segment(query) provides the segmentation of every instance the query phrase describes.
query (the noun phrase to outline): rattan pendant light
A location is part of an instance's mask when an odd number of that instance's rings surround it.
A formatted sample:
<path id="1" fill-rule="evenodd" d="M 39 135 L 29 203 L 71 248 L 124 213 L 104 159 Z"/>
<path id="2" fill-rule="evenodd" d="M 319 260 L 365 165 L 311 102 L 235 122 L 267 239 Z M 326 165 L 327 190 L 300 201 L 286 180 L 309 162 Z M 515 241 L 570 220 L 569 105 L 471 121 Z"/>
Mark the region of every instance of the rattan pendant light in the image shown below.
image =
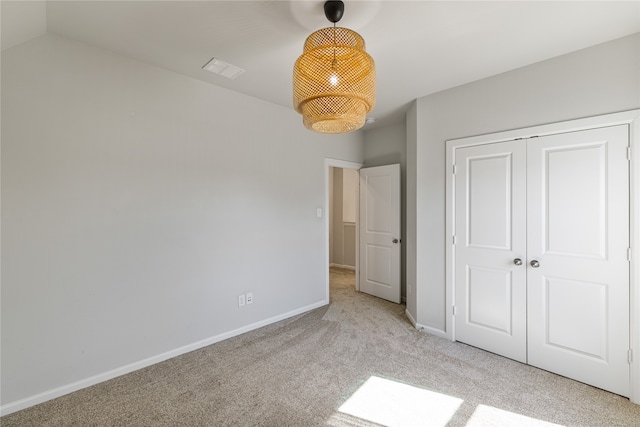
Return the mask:
<path id="1" fill-rule="evenodd" d="M 305 41 L 303 53 L 295 63 L 293 73 L 293 99 L 294 107 L 303 117 L 303 125 L 310 130 L 322 133 L 343 133 L 356 130 L 364 126 L 366 115 L 375 107 L 375 64 L 370 55 L 366 53 L 364 39 L 357 33 L 351 30 L 334 26 L 343 17 L 344 5 L 342 1 L 326 1 L 324 7 L 325 15 L 334 25 L 314 32 Z"/>

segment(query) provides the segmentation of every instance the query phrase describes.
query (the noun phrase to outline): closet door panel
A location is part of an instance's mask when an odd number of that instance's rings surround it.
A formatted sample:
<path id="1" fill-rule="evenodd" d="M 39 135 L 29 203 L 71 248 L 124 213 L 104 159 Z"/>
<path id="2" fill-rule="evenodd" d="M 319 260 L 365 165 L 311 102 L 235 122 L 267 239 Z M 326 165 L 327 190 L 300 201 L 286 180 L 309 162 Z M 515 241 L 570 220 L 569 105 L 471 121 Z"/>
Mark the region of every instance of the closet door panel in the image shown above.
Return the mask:
<path id="1" fill-rule="evenodd" d="M 527 143 L 527 208 L 528 360 L 531 364 L 625 396 L 629 394 L 629 366 L 627 362 L 627 350 L 629 346 L 629 266 L 627 258 L 629 243 L 629 178 L 626 151 L 628 144 L 628 127 L 624 125 L 529 139 Z"/>
<path id="2" fill-rule="evenodd" d="M 461 341 L 516 360 L 526 362 L 526 266 L 513 264 L 516 258 L 524 259 L 526 246 L 525 173 L 526 162 L 524 145 L 514 141 L 480 146 L 456 149 L 455 202 L 456 207 L 455 228 L 456 239 L 455 252 L 455 264 L 456 314 L 455 319 L 456 339 Z"/>

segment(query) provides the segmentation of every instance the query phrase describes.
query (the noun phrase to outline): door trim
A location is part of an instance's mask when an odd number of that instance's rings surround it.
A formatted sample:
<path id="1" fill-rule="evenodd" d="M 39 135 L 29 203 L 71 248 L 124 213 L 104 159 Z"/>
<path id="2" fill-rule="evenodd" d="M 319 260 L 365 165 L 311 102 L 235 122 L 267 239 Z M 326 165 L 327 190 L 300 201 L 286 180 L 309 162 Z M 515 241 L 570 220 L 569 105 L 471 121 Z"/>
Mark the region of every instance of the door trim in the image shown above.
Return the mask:
<path id="1" fill-rule="evenodd" d="M 640 219 L 640 159 L 640 108 L 628 111 L 512 130 L 451 140 L 446 140 L 446 228 L 445 241 L 446 259 L 445 336 L 454 342 L 455 335 L 453 307 L 455 302 L 453 232 L 455 228 L 455 207 L 454 200 L 455 188 L 454 175 L 455 153 L 457 148 L 549 135 L 558 134 L 624 124 L 629 125 L 631 154 L 630 165 L 630 242 L 632 250 L 632 256 L 630 265 L 630 345 L 634 357 L 630 365 L 630 399 L 633 403 L 640 404 Z"/>
<path id="2" fill-rule="evenodd" d="M 325 189 L 324 206 L 324 224 L 325 260 L 324 264 L 325 268 L 325 281 L 326 287 L 325 300 L 328 305 L 330 301 L 330 279 L 329 272 L 330 262 L 329 247 L 330 237 L 329 233 L 330 229 L 329 224 L 329 209 L 330 203 L 329 199 L 330 191 L 330 172 L 332 167 L 347 169 L 354 169 L 358 170 L 363 167 L 363 163 L 354 162 L 330 158 L 324 158 L 324 185 Z M 359 222 L 356 222 L 356 257 L 355 261 L 356 283 L 356 290 L 359 290 Z M 356 218 L 359 218 L 359 203 L 356 203 Z"/>

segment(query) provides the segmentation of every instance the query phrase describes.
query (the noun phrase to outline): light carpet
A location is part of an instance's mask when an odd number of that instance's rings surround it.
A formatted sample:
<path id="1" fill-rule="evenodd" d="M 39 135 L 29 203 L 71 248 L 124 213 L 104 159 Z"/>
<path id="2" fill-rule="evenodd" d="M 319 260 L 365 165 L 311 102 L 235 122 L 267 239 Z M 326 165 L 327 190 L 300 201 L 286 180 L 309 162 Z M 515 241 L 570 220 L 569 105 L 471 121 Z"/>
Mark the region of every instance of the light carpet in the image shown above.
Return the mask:
<path id="1" fill-rule="evenodd" d="M 353 271 L 331 269 L 331 305 L 265 327 L 1 418 L 1 426 L 382 426 L 511 426 L 515 425 L 612 426 L 640 426 L 640 407 L 617 395 L 465 345 L 419 332 L 405 318 L 404 307 L 355 291 Z"/>

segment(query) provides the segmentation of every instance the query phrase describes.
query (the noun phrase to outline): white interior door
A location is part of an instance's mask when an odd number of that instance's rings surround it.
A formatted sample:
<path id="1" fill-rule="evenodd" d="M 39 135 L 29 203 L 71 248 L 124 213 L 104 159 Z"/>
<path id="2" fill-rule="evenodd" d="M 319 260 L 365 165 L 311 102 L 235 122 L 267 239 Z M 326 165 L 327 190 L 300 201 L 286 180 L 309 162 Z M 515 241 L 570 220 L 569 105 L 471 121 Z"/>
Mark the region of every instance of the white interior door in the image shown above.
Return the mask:
<path id="1" fill-rule="evenodd" d="M 629 367 L 627 356 L 629 340 L 629 169 L 627 156 L 628 126 L 617 126 L 543 137 L 530 140 L 527 145 L 528 201 L 528 250 L 529 363 L 534 365 L 625 396 L 629 396 Z"/>
<path id="2" fill-rule="evenodd" d="M 360 291 L 397 303 L 401 302 L 400 275 L 400 168 L 398 164 L 360 169 L 360 248 L 359 252 L 360 262 L 359 287 Z"/>
<path id="3" fill-rule="evenodd" d="M 455 339 L 522 362 L 526 362 L 526 239 L 526 147 L 518 141 L 500 143 L 456 149 L 455 194 L 455 315 Z"/>
<path id="4" fill-rule="evenodd" d="M 627 124 L 609 127 L 456 149 L 454 185 L 455 211 L 454 223 L 455 242 L 454 249 L 455 331 L 457 340 L 626 396 L 630 393 L 628 351 L 630 347 L 629 182 L 629 164 L 627 154 L 629 131 Z"/>

